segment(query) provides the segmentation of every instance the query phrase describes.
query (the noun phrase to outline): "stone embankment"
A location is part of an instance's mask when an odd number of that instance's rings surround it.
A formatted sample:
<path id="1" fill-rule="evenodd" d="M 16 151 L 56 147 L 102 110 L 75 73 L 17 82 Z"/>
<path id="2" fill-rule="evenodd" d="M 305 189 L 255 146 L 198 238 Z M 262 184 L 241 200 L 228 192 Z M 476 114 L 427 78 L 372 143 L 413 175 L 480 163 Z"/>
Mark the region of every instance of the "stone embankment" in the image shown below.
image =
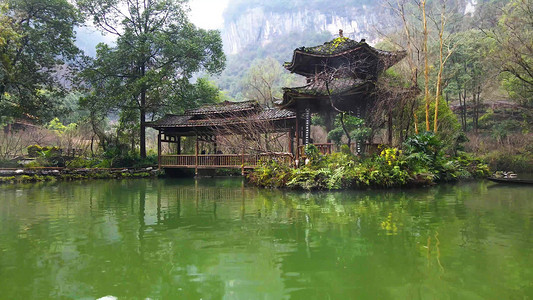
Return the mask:
<path id="1" fill-rule="evenodd" d="M 46 168 L 14 169 L 0 169 L 0 183 L 19 183 L 30 182 L 53 181 L 64 180 L 62 181 L 93 179 L 112 179 L 135 178 L 157 177 L 160 173 L 160 172 L 157 168 L 149 167 L 147 168 L 132 169 L 130 168 L 104 169 L 96 168 L 82 168 L 78 169 L 66 168 Z"/>

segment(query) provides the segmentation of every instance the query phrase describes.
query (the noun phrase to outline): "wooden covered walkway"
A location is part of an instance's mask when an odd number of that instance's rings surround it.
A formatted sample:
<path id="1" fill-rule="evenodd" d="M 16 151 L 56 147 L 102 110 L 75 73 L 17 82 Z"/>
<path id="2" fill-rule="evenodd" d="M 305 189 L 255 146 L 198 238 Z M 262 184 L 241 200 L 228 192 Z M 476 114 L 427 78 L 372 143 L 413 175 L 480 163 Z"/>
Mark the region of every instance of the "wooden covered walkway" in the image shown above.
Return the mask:
<path id="1" fill-rule="evenodd" d="M 253 169 L 262 161 L 276 160 L 281 163 L 294 166 L 293 143 L 296 114 L 288 110 L 273 108 L 262 108 L 256 101 L 246 101 L 244 102 L 227 102 L 188 110 L 182 115 L 167 115 L 161 119 L 148 125 L 159 131 L 158 138 L 158 162 L 159 168 L 178 168 L 195 169 L 196 173 L 201 169 L 218 169 L 222 168 L 239 169 L 244 173 L 245 169 Z M 262 148 L 252 147 L 249 142 L 260 134 L 282 133 L 290 138 L 283 152 L 266 151 L 269 147 Z M 238 137 L 229 144 L 221 145 L 224 136 Z M 164 153 L 162 143 L 174 146 L 166 148 L 166 152 L 172 153 Z M 188 137 L 188 146 L 185 150 L 183 138 Z M 195 142 L 191 149 L 191 137 Z"/>

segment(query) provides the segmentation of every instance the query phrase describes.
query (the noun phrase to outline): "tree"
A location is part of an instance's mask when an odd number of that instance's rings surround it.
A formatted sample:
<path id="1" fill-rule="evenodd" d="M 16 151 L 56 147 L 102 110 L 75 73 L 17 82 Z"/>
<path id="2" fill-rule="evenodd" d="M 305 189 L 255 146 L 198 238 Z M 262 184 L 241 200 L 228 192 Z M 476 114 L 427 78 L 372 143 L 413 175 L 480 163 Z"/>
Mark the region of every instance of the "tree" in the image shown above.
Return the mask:
<path id="1" fill-rule="evenodd" d="M 62 75 L 73 70 L 67 64 L 77 57 L 80 52 L 74 44 L 75 35 L 73 30 L 74 26 L 79 25 L 82 19 L 77 9 L 68 0 L 7 0 L 0 5 L 0 115 L 11 117 L 37 119 L 51 119 L 59 94 L 64 91 Z"/>
<path id="2" fill-rule="evenodd" d="M 279 62 L 270 56 L 264 59 L 255 61 L 245 74 L 243 79 L 240 84 L 242 89 L 243 96 L 247 99 L 251 99 L 256 100 L 264 106 L 269 107 L 274 107 L 274 99 L 282 97 L 282 86 L 290 86 L 295 79 L 295 75 L 286 73 Z"/>
<path id="3" fill-rule="evenodd" d="M 341 144 L 343 137 L 346 137 L 348 147 L 350 147 L 352 139 L 361 142 L 366 140 L 370 135 L 370 128 L 366 127 L 364 120 L 354 116 L 349 115 L 348 113 L 343 112 L 338 114 L 335 120 L 335 128 L 328 133 L 328 139 L 332 140 L 337 144 Z"/>
<path id="4" fill-rule="evenodd" d="M 447 61 L 454 51 L 451 41 L 452 33 L 460 30 L 464 23 L 464 2 L 456 0 L 440 0 L 436 1 L 418 0 L 385 0 L 389 8 L 398 16 L 403 28 L 395 34 L 389 34 L 386 39 L 407 50 L 407 62 L 409 66 L 409 73 L 413 86 L 423 86 L 423 110 L 425 117 L 425 130 L 437 132 L 440 127 L 440 100 L 446 83 L 443 78 L 446 68 Z M 418 132 L 418 116 L 414 114 L 415 132 Z M 419 82 L 419 73 L 422 69 L 424 74 L 423 82 Z M 429 120 L 433 115 L 433 127 Z M 432 105 L 435 112 L 429 111 Z M 436 70 L 435 75 L 431 70 Z M 435 97 L 430 97 L 433 92 Z"/>
<path id="5" fill-rule="evenodd" d="M 103 0 L 99 1 L 89 0 L 78 0 L 81 9 L 92 16 L 94 24 L 103 32 L 115 35 L 117 38 L 115 46 L 100 45 L 97 51 L 97 57 L 85 73 L 85 77 L 91 82 L 93 89 L 93 101 L 104 101 L 110 106 L 122 111 L 134 110 L 138 112 L 139 122 L 140 156 L 146 157 L 145 131 L 147 114 L 154 116 L 166 111 L 180 101 L 184 107 L 184 96 L 192 86 L 190 80 L 195 73 L 202 70 L 212 73 L 219 73 L 223 69 L 225 61 L 219 32 L 199 29 L 190 23 L 186 15 L 185 1 L 171 0 Z"/>
<path id="6" fill-rule="evenodd" d="M 421 0 L 419 5 L 421 8 L 423 24 L 423 42 L 422 46 L 423 50 L 422 52 L 424 57 L 424 93 L 425 113 L 426 131 L 430 131 L 429 114 L 430 101 L 429 88 L 429 66 L 428 38 L 429 34 L 427 21 L 426 4 L 426 0 Z"/>
<path id="7" fill-rule="evenodd" d="M 500 63 L 502 73 L 503 85 L 512 97 L 524 103 L 533 104 L 533 0 L 513 0 L 504 7 L 503 12 L 495 29 L 485 31 L 496 43 L 493 54 L 494 59 Z"/>
<path id="8" fill-rule="evenodd" d="M 438 30 L 439 52 L 439 67 L 437 76 L 436 81 L 435 102 L 434 121 L 434 128 L 433 132 L 437 134 L 438 128 L 438 124 L 439 102 L 442 96 L 443 85 L 442 83 L 443 79 L 442 78 L 446 63 L 449 58 L 453 53 L 454 49 L 447 45 L 448 39 L 445 35 L 445 28 L 447 25 L 448 18 L 447 14 L 446 9 L 447 0 L 443 0 L 442 2 L 440 14 L 440 25 L 437 21 L 435 24 Z M 447 47 L 445 54 L 444 50 L 445 44 Z M 428 113 L 426 110 L 426 116 Z"/>
<path id="9" fill-rule="evenodd" d="M 457 95 L 461 109 L 460 114 L 460 118 L 463 131 L 467 131 L 467 101 L 471 96 L 472 118 L 474 128 L 476 130 L 479 116 L 480 96 L 486 83 L 491 80 L 491 74 L 498 74 L 494 68 L 488 57 L 491 50 L 494 46 L 491 40 L 486 37 L 480 30 L 469 30 L 454 34 L 453 43 L 454 52 L 450 55 L 449 62 L 444 74 L 444 80 L 447 84 L 445 91 L 450 94 Z"/>

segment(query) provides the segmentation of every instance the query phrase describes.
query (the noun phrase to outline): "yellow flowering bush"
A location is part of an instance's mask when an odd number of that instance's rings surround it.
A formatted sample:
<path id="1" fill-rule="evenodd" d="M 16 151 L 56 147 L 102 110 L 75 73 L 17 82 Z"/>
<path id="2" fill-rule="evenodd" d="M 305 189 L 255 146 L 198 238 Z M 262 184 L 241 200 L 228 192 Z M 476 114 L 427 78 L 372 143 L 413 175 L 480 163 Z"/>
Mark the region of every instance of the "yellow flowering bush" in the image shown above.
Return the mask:
<path id="1" fill-rule="evenodd" d="M 397 149 L 398 148 L 385 148 L 385 149 L 381 151 L 380 156 L 381 158 L 385 160 L 385 161 L 389 166 L 396 165 L 397 165 L 398 159 L 399 157 L 402 153 L 402 151 Z"/>

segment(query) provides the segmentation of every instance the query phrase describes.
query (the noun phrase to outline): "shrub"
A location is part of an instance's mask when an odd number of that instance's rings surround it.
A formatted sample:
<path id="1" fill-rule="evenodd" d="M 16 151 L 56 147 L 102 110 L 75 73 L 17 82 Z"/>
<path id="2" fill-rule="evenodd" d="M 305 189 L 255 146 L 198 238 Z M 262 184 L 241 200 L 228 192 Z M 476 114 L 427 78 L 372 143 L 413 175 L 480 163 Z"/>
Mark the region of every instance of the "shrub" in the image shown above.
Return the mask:
<path id="1" fill-rule="evenodd" d="M 446 160 L 444 157 L 443 144 L 439 138 L 431 132 L 426 132 L 409 137 L 403 144 L 406 157 L 406 161 L 410 169 L 412 169 L 415 173 L 426 172 L 434 173 L 437 175 L 443 171 Z"/>
<path id="2" fill-rule="evenodd" d="M 30 162 L 25 165 L 26 168 L 36 168 L 43 167 L 43 165 L 41 165 L 37 160 L 35 161 Z"/>
<path id="3" fill-rule="evenodd" d="M 489 175 L 489 168 L 483 161 L 470 155 L 463 153 L 454 157 L 445 157 L 440 140 L 432 134 L 427 133 L 409 138 L 406 143 L 404 152 L 396 148 L 385 148 L 377 155 L 362 160 L 350 153 L 334 153 L 330 155 L 321 155 L 314 146 L 306 146 L 306 155 L 311 159 L 309 163 L 296 169 L 291 168 L 274 160 L 263 162 L 248 177 L 251 182 L 257 185 L 267 187 L 285 187 L 310 190 L 379 187 L 399 187 L 413 185 L 424 185 L 431 184 L 436 181 L 452 181 L 480 177 L 485 177 Z"/>
<path id="4" fill-rule="evenodd" d="M 11 160 L 1 160 L 0 158 L 0 167 L 7 168 L 16 168 L 20 166 L 20 165 L 17 161 Z"/>
<path id="5" fill-rule="evenodd" d="M 117 147 L 112 147 L 103 154 L 103 159 L 97 163 L 94 167 L 103 168 L 120 168 L 124 167 L 133 168 L 138 168 L 152 166 L 157 165 L 158 161 L 157 158 L 157 154 L 154 152 L 149 152 L 146 158 L 141 158 L 138 152 L 124 152 L 121 148 Z"/>
<path id="6" fill-rule="evenodd" d="M 43 147 L 41 152 L 39 152 L 39 156 L 36 161 L 42 166 L 47 167 L 64 167 L 65 165 L 65 159 L 61 156 L 60 149 L 57 147 Z"/>
<path id="7" fill-rule="evenodd" d="M 27 147 L 28 156 L 31 157 L 38 157 L 40 152 L 43 151 L 42 147 L 38 145 L 31 145 Z"/>
<path id="8" fill-rule="evenodd" d="M 268 187 L 283 187 L 287 185 L 289 179 L 292 174 L 292 169 L 288 166 L 275 160 L 269 161 L 262 161 L 256 169 L 248 175 L 249 181 L 259 186 Z"/>
<path id="9" fill-rule="evenodd" d="M 483 157 L 488 163 L 493 170 L 511 171 L 518 172 L 531 172 L 533 169 L 533 154 L 527 152 L 515 154 L 502 151 L 492 151 Z"/>
<path id="10" fill-rule="evenodd" d="M 67 168 L 93 168 L 97 166 L 101 161 L 100 159 L 92 158 L 85 158 L 79 157 L 71 160 L 66 163 Z"/>

